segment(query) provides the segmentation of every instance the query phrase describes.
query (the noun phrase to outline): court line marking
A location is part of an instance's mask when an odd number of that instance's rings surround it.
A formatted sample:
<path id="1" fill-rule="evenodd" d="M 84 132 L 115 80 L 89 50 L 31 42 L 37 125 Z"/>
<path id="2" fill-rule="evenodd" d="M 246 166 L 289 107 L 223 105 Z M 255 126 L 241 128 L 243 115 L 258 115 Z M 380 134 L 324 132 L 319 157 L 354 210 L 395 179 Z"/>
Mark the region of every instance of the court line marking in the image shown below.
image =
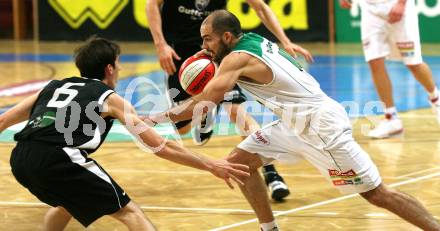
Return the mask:
<path id="1" fill-rule="evenodd" d="M 254 210 L 238 209 L 232 209 L 210 208 L 194 208 L 174 207 L 152 206 L 141 206 L 139 207 L 143 210 L 150 211 L 164 211 L 187 212 L 198 212 L 231 213 L 237 213 L 250 214 L 254 214 Z M 0 207 L 35 207 L 48 208 L 51 207 L 44 203 L 40 202 L 14 202 L 0 201 Z M 274 211 L 277 212 L 283 212 L 281 211 Z"/>
<path id="2" fill-rule="evenodd" d="M 137 173 L 135 172 L 155 173 L 183 175 L 211 175 L 211 173 L 203 171 L 183 171 L 161 170 L 142 170 L 122 169 L 109 169 L 106 171 L 111 172 L 130 172 Z M 409 178 L 410 176 L 417 175 L 422 173 L 440 169 L 440 166 L 436 166 L 438 167 L 433 167 L 414 172 L 399 176 L 395 176 L 382 177 L 382 179 L 396 179 Z M 317 178 L 322 178 L 324 177 L 320 174 L 296 174 L 282 173 L 282 176 L 291 177 Z"/>
<path id="3" fill-rule="evenodd" d="M 202 175 L 211 176 L 211 173 L 203 171 L 183 171 L 161 170 L 144 170 L 122 169 L 106 169 L 107 172 L 112 173 L 154 173 L 161 174 L 184 175 Z M 432 167 L 434 168 L 430 168 L 415 172 L 400 176 L 392 176 L 382 177 L 382 179 L 394 180 L 398 180 L 404 178 L 410 178 L 410 176 L 438 169 L 440 169 L 440 167 Z M 322 175 L 318 174 L 296 174 L 282 173 L 283 178 L 284 177 L 292 177 L 315 178 L 320 178 L 324 179 Z M 0 174 L 7 173 L 11 172 L 11 168 L 0 168 Z"/>
<path id="4" fill-rule="evenodd" d="M 436 169 L 440 169 L 440 166 L 436 166 L 438 167 L 434 167 L 426 169 L 425 169 L 418 171 L 406 174 L 399 176 L 395 177 L 398 179 L 403 178 L 407 178 L 411 176 L 417 175 L 422 173 L 431 171 Z"/>
<path id="5" fill-rule="evenodd" d="M 315 203 L 309 205 L 303 206 L 288 210 L 276 213 L 274 211 L 274 217 L 276 217 L 304 210 L 311 208 L 318 207 L 324 205 L 330 204 L 336 202 L 359 196 L 359 194 L 350 194 L 352 195 L 348 195 L 335 198 Z M 411 179 L 395 183 L 389 185 L 387 186 L 391 188 L 403 185 L 408 184 L 427 179 L 432 178 L 438 176 L 440 176 L 440 172 L 436 172 L 436 173 L 431 174 Z M 219 227 L 217 228 L 209 230 L 211 231 L 219 231 L 228 229 L 255 222 L 257 222 L 257 218 L 253 218 L 255 219 L 252 219 L 236 223 L 229 225 Z"/>
<path id="6" fill-rule="evenodd" d="M 238 209 L 232 209 L 210 208 L 192 208 L 184 207 L 186 208 L 176 207 L 147 206 L 140 206 L 142 210 L 147 211 L 163 211 L 186 212 L 215 213 L 224 213 L 228 214 L 233 213 L 250 214 L 254 214 L 254 210 Z M 324 201 L 305 206 L 300 207 L 285 211 L 273 211 L 275 217 L 288 214 L 307 209 L 340 201 L 350 198 L 358 196 L 358 194 L 352 194 Z M 0 207 L 37 207 L 48 208 L 48 205 L 40 202 L 14 202 L 0 201 Z M 431 174 L 408 180 L 388 185 L 391 187 L 396 187 L 402 185 L 408 184 L 430 178 L 440 176 L 440 172 L 435 173 Z M 238 223 L 230 225 L 217 228 L 211 230 L 213 231 L 222 230 L 250 223 L 257 221 L 257 219 L 253 219 Z M 319 212 L 315 214 L 323 215 L 323 212 Z"/>

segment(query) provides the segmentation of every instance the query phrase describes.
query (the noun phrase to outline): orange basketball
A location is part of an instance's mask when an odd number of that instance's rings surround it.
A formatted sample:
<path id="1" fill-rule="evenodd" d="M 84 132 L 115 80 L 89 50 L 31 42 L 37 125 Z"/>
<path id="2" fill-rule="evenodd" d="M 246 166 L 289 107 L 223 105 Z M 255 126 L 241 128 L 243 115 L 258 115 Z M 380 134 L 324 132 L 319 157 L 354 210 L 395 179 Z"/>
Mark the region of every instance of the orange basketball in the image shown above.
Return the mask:
<path id="1" fill-rule="evenodd" d="M 196 95 L 202 92 L 207 83 L 214 77 L 215 71 L 215 65 L 209 56 L 202 56 L 196 57 L 192 56 L 185 60 L 185 61 L 181 66 L 179 72 L 179 80 L 182 87 L 188 94 L 192 95 Z"/>

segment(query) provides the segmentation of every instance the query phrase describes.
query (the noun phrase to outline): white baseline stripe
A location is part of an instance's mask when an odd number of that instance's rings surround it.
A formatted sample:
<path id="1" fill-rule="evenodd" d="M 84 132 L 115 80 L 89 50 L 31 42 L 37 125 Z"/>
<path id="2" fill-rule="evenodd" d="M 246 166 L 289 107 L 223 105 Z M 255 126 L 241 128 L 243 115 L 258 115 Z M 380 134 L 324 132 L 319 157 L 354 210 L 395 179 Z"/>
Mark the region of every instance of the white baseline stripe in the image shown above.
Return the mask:
<path id="1" fill-rule="evenodd" d="M 160 174 L 183 175 L 202 175 L 211 176 L 211 173 L 204 171 L 183 171 L 163 170 L 141 169 L 129 169 L 119 168 L 113 169 L 105 169 L 110 173 L 141 173 Z M 398 180 L 410 178 L 409 176 L 416 175 L 426 172 L 435 170 L 440 168 L 440 167 L 435 167 L 426 169 L 419 171 L 400 176 L 388 176 L 382 177 L 382 179 L 393 180 Z M 308 178 L 320 178 L 324 179 L 321 174 L 295 174 L 283 173 L 282 176 L 285 177 L 292 177 L 299 178 L 297 177 Z M 11 172 L 11 168 L 4 168 L 0 167 L 0 174 L 7 173 Z"/>
<path id="2" fill-rule="evenodd" d="M 236 209 L 231 209 L 209 208 L 192 208 L 172 207 L 150 206 L 140 206 L 142 210 L 155 211 L 163 211 L 186 212 L 194 212 L 217 213 L 237 213 L 250 214 L 254 214 L 254 210 Z M 12 202 L 0 201 L 0 207 L 49 207 L 47 204 L 39 202 Z M 276 212 L 283 212 L 281 211 L 273 211 Z"/>
<path id="3" fill-rule="evenodd" d="M 323 205 L 325 205 L 344 200 L 358 196 L 360 195 L 358 194 L 350 194 L 352 195 L 347 195 L 324 201 L 300 207 L 285 211 L 276 213 L 274 211 L 274 216 L 276 217 L 304 210 L 311 208 L 317 207 Z M 427 179 L 432 178 L 438 176 L 440 176 L 440 172 L 436 172 L 436 173 L 431 174 L 399 182 L 388 185 L 390 187 L 395 187 L 403 185 L 408 184 Z M 255 222 L 257 222 L 257 218 L 253 219 L 252 219 L 237 223 L 209 230 L 212 231 L 217 231 L 224 230 L 235 227 Z"/>
<path id="4" fill-rule="evenodd" d="M 254 214 L 253 210 L 237 209 L 227 209 L 205 208 L 191 208 L 171 207 L 149 206 L 140 206 L 144 210 L 148 210 L 152 211 L 156 210 L 161 211 L 189 212 L 195 212 L 218 213 L 235 213 Z M 341 197 L 308 205 L 285 211 L 273 211 L 275 214 L 275 216 L 279 216 L 315 207 L 322 205 L 328 204 L 339 201 L 358 196 L 358 194 L 353 194 L 351 195 L 343 196 Z M 50 207 L 44 203 L 38 202 L 20 202 L 0 201 L 0 207 Z M 395 187 L 435 177 L 440 176 L 440 172 L 432 174 L 396 183 L 389 185 L 389 187 Z M 235 227 L 243 224 L 251 223 L 256 221 L 256 219 L 252 219 L 252 220 L 239 223 L 228 226 L 221 227 L 213 230 L 223 230 L 229 228 Z"/>

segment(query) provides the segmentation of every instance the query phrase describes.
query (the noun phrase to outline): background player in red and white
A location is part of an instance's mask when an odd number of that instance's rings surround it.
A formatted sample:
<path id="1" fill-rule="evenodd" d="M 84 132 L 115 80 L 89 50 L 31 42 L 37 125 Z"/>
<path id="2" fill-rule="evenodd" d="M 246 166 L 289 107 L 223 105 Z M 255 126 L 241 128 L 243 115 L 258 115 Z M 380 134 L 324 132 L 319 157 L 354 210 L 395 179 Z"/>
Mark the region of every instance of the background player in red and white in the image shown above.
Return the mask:
<path id="1" fill-rule="evenodd" d="M 417 10 L 415 4 L 415 0 L 360 0 L 361 14 L 361 34 L 365 60 L 368 62 L 376 89 L 381 100 L 384 104 L 385 119 L 374 129 L 369 132 L 368 136 L 375 138 L 386 138 L 403 132 L 403 128 L 402 121 L 398 118 L 393 99 L 392 85 L 385 66 L 385 58 L 397 59 L 402 60 L 415 77 L 423 86 L 427 92 L 431 104 L 437 116 L 437 120 L 440 122 L 440 105 L 439 94 L 433 78 L 432 73 L 428 65 L 422 61 Z M 351 8 L 351 2 L 347 0 L 340 0 L 341 7 L 346 8 Z"/>
<path id="2" fill-rule="evenodd" d="M 10 163 L 16 180 L 43 202 L 51 206 L 44 219 L 44 231 L 62 231 L 73 216 L 86 227 L 102 216 L 110 215 L 126 225 L 132 231 L 154 231 L 154 227 L 128 195 L 97 162 L 90 158 L 90 154 L 96 151 L 104 140 L 113 124 L 113 120 L 117 119 L 146 146 L 151 148 L 157 156 L 180 164 L 208 171 L 227 182 L 232 187 L 230 179 L 236 180 L 238 176 L 246 176 L 247 167 L 243 165 L 234 165 L 222 160 L 213 160 L 193 153 L 176 142 L 165 140 L 139 118 L 132 105 L 114 92 L 120 69 L 119 56 L 120 48 L 116 43 L 100 38 L 92 38 L 75 52 L 75 63 L 81 73 L 81 77 L 73 77 L 52 81 L 39 92 L 23 100 L 0 116 L 0 132 L 15 124 L 29 120 L 25 128 L 13 137 L 18 142 L 12 153 Z"/>
<path id="3" fill-rule="evenodd" d="M 191 97 L 182 88 L 179 82 L 177 73 L 184 60 L 193 55 L 200 50 L 202 42 L 199 33 L 200 25 L 210 12 L 226 8 L 226 0 L 148 0 L 146 10 L 151 32 L 162 69 L 168 74 L 167 83 L 168 89 L 177 89 L 179 92 L 176 96 L 170 97 L 171 106 L 182 103 Z M 286 36 L 275 15 L 268 5 L 262 0 L 246 0 L 251 8 L 255 10 L 258 16 L 266 27 L 275 35 L 285 50 L 295 57 L 297 52 L 302 54 L 308 62 L 312 62 L 313 58 L 309 51 L 294 43 Z M 230 102 L 227 104 L 223 104 L 232 122 L 241 121 L 245 121 L 236 125 L 240 129 L 243 139 L 249 134 L 259 127 L 258 123 L 239 105 L 246 101 L 246 97 L 236 85 L 232 90 L 225 95 L 224 102 Z M 267 165 L 263 170 L 266 182 L 270 190 L 273 199 L 279 201 L 288 195 L 289 191 L 282 178 L 277 172 L 273 165 Z M 213 121 L 206 122 L 206 118 L 202 120 L 203 129 L 199 124 L 194 129 L 193 137 L 196 144 L 204 144 L 211 136 L 213 132 Z M 179 134 L 187 134 L 191 129 L 191 120 L 176 122 L 175 125 Z M 211 110 L 211 118 L 215 118 L 216 110 Z"/>

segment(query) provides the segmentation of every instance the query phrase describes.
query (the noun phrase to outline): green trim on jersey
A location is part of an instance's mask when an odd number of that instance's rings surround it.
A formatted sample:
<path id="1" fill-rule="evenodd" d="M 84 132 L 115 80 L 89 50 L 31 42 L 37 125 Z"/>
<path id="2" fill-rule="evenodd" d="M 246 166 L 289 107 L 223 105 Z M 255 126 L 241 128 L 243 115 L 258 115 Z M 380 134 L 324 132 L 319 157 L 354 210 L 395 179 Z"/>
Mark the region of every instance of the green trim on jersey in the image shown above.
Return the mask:
<path id="1" fill-rule="evenodd" d="M 256 55 L 264 59 L 263 53 L 262 46 L 261 44 L 264 42 L 265 38 L 257 34 L 250 32 L 251 33 L 246 33 L 242 36 L 237 44 L 232 50 L 233 51 L 246 51 Z M 303 69 L 302 65 L 297 62 L 296 59 L 291 56 L 287 51 L 280 47 L 278 47 L 278 54 L 289 61 L 301 71 L 303 71 Z M 272 46 L 273 42 L 268 41 L 265 48 L 265 52 L 272 54 L 273 54 L 273 51 Z"/>
<path id="2" fill-rule="evenodd" d="M 289 61 L 300 70 L 303 71 L 303 69 L 302 65 L 301 65 L 297 62 L 295 58 L 294 58 L 286 51 L 282 48 L 280 46 L 278 53 L 282 56 Z"/>
<path id="3" fill-rule="evenodd" d="M 240 39 L 238 43 L 236 45 L 232 50 L 232 51 L 236 51 L 243 50 L 248 51 L 260 57 L 262 57 L 262 53 L 263 53 L 260 45 L 264 40 L 265 39 L 261 36 L 257 34 L 253 33 L 245 33 Z"/>

